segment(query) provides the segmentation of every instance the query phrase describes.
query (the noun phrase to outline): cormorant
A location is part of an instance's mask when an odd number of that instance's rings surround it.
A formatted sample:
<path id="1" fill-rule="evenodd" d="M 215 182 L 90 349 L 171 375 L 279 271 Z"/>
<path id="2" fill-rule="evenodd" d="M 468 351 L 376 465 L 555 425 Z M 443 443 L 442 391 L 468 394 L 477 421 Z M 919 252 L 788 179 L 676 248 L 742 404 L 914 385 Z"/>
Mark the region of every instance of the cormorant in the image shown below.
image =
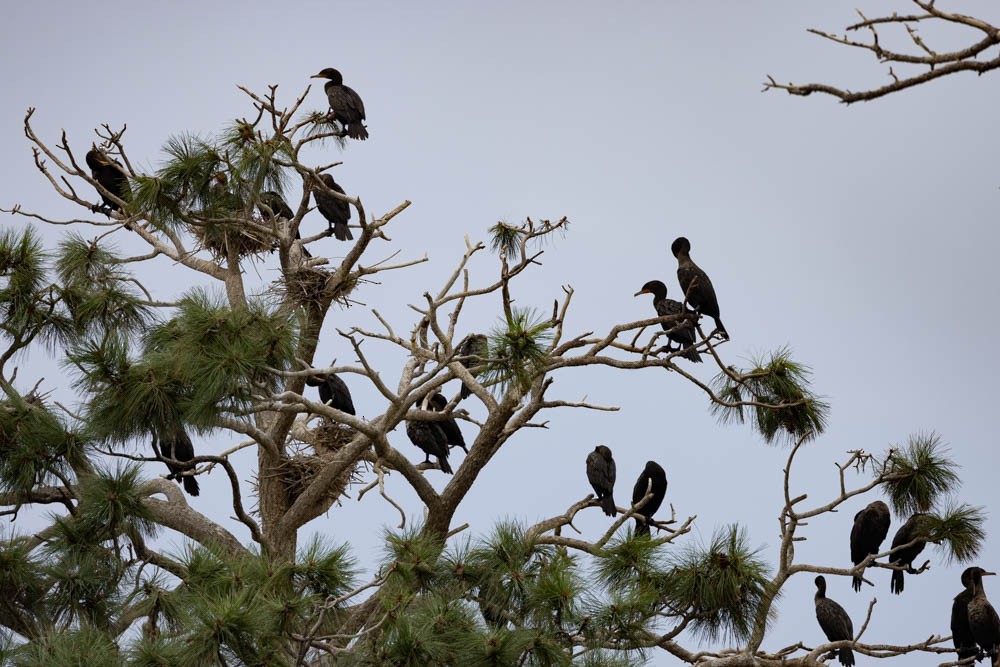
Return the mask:
<path id="1" fill-rule="evenodd" d="M 195 454 L 192 442 L 182 426 L 177 426 L 166 434 L 161 434 L 158 447 L 156 438 L 153 439 L 153 448 L 157 455 L 180 462 L 187 462 L 194 458 Z M 198 496 L 200 491 L 198 481 L 194 476 L 181 474 L 194 466 L 167 463 L 170 473 L 166 478 L 173 479 L 183 485 L 184 490 L 191 496 Z"/>
<path id="2" fill-rule="evenodd" d="M 92 178 L 96 181 L 106 190 L 120 199 L 127 201 L 131 197 L 131 192 L 127 177 L 121 164 L 109 158 L 103 151 L 92 145 L 92 149 L 85 156 L 86 163 L 90 167 Z M 110 217 L 110 211 L 121 211 L 121 207 L 107 195 L 98 191 L 103 201 L 103 206 L 95 206 L 91 209 L 95 212 L 101 212 Z"/>
<path id="3" fill-rule="evenodd" d="M 699 313 L 713 318 L 717 329 L 724 338 L 728 339 L 729 335 L 720 318 L 718 302 L 714 288 L 706 273 L 692 261 L 689 255 L 691 246 L 689 240 L 684 237 L 679 237 L 672 242 L 671 250 L 678 262 L 677 272 L 678 280 L 687 302 Z"/>
<path id="4" fill-rule="evenodd" d="M 699 352 L 693 346 L 696 340 L 694 325 L 689 321 L 677 319 L 671 323 L 661 323 L 662 330 L 670 332 L 666 335 L 669 340 L 678 343 L 683 350 L 683 356 L 690 361 L 698 363 L 702 362 Z M 641 290 L 634 295 L 652 294 L 654 308 L 659 316 L 678 315 L 682 314 L 686 311 L 682 303 L 666 298 L 668 289 L 665 284 L 657 279 L 644 284 Z M 674 351 L 668 344 L 667 351 Z"/>
<path id="5" fill-rule="evenodd" d="M 979 567 L 972 567 L 970 572 L 968 589 L 971 595 L 968 605 L 968 623 L 973 637 L 980 647 L 990 658 L 990 663 L 995 665 L 1000 654 L 1000 618 L 986 596 L 981 577 L 997 573 L 986 571 Z"/>
<path id="6" fill-rule="evenodd" d="M 272 218 L 290 220 L 294 219 L 294 213 L 279 193 L 272 191 L 266 191 L 261 194 L 258 200 L 257 209 L 262 219 L 269 222 Z M 300 244 L 303 255 L 307 258 L 312 258 L 311 254 L 305 246 Z M 301 236 L 297 227 L 296 232 L 295 239 L 301 241 Z M 272 247 L 272 251 L 278 247 L 276 243 Z"/>
<path id="7" fill-rule="evenodd" d="M 345 382 L 333 373 L 327 375 L 319 374 L 307 377 L 306 384 L 310 386 L 318 387 L 319 394 L 321 402 L 350 415 L 355 415 L 355 409 L 350 392 Z"/>
<path id="8" fill-rule="evenodd" d="M 446 437 L 447 444 L 451 447 L 459 447 L 468 455 L 468 450 L 461 431 L 456 421 L 452 416 L 442 421 L 434 422 L 440 426 Z M 443 412 L 448 402 L 446 398 L 440 393 L 436 393 L 428 400 L 428 409 L 437 412 Z"/>
<path id="9" fill-rule="evenodd" d="M 425 462 L 430 463 L 430 455 L 437 456 L 440 469 L 445 473 L 452 475 L 453 471 L 448 462 L 448 439 L 444 431 L 438 422 L 418 420 L 406 420 L 406 433 L 413 444 L 423 450 L 425 454 Z"/>
<path id="10" fill-rule="evenodd" d="M 348 221 L 351 216 L 350 204 L 324 192 L 314 184 L 312 190 L 314 199 L 318 210 L 328 222 L 328 235 L 332 234 L 340 241 L 352 240 L 353 236 L 348 226 Z M 320 178 L 328 188 L 342 194 L 346 194 L 344 190 L 337 184 L 330 174 L 321 174 Z"/>
<path id="11" fill-rule="evenodd" d="M 468 369 L 481 363 L 489 354 L 487 337 L 482 334 L 468 334 L 459 344 L 456 349 L 456 356 L 459 357 L 459 362 L 464 368 Z M 463 382 L 460 394 L 463 400 L 469 397 L 472 393 L 471 388 Z"/>
<path id="12" fill-rule="evenodd" d="M 851 558 L 854 565 L 858 565 L 871 554 L 876 554 L 887 535 L 890 524 L 890 514 L 888 506 L 884 502 L 876 500 L 856 514 L 850 537 Z M 853 587 L 855 591 L 860 591 L 863 579 L 857 575 L 853 579 Z"/>
<path id="13" fill-rule="evenodd" d="M 963 589 L 954 599 L 952 607 L 950 626 L 953 637 L 953 643 L 957 651 L 958 661 L 971 657 L 978 658 L 979 654 L 976 640 L 970 628 L 968 613 L 968 606 L 973 596 L 973 591 L 970 585 L 972 580 L 972 573 L 975 568 L 971 567 L 965 569 L 961 575 L 961 581 L 963 585 Z"/>
<path id="14" fill-rule="evenodd" d="M 826 582 L 824 577 L 821 575 L 816 577 L 815 582 L 817 589 L 815 596 L 815 602 L 816 616 L 820 626 L 829 641 L 853 640 L 853 625 L 851 619 L 841 605 L 826 597 Z M 855 664 L 852 648 L 845 647 L 838 650 L 838 659 L 842 666 L 849 667 Z"/>
<path id="15" fill-rule="evenodd" d="M 891 545 L 892 549 L 908 544 L 917 539 L 914 545 L 890 554 L 889 563 L 893 565 L 905 566 L 911 571 L 913 561 L 922 551 L 926 544 L 926 540 L 916 538 L 925 537 L 925 530 L 923 524 L 927 517 L 925 513 L 916 513 L 896 532 Z M 904 570 L 892 570 L 890 590 L 893 594 L 900 594 L 904 589 Z"/>
<path id="16" fill-rule="evenodd" d="M 350 138 L 364 140 L 368 138 L 368 132 L 362 122 L 366 117 L 363 103 L 359 95 L 350 87 L 343 85 L 343 78 L 340 72 L 333 68 L 326 68 L 309 78 L 323 78 L 328 80 L 324 87 L 327 95 L 332 114 L 341 124 Z"/>
<path id="17" fill-rule="evenodd" d="M 664 499 L 667 488 L 667 481 L 664 469 L 654 461 L 648 461 L 634 486 L 632 496 L 632 505 L 636 505 L 646 494 L 651 481 L 652 496 L 645 505 L 637 510 L 636 514 L 645 518 L 645 522 L 636 515 L 636 535 L 648 535 L 650 531 L 648 522 L 661 505 Z"/>
<path id="18" fill-rule="evenodd" d="M 616 508 L 613 496 L 613 489 L 616 477 L 616 466 L 610 449 L 604 445 L 599 445 L 586 457 L 586 464 L 587 478 L 597 497 L 601 502 L 601 506 L 605 514 L 612 517 L 616 515 Z"/>

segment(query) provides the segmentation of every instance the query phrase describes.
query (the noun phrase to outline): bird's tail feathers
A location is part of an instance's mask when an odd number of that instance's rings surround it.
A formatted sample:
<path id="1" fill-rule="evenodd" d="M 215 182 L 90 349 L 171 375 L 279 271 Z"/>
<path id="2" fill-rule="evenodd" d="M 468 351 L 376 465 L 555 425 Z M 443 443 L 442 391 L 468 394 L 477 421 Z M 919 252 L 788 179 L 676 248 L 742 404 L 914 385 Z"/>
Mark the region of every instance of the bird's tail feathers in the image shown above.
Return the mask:
<path id="1" fill-rule="evenodd" d="M 369 135 L 364 125 L 359 122 L 349 123 L 345 128 L 348 136 L 353 139 L 362 140 L 366 140 Z"/>
<path id="2" fill-rule="evenodd" d="M 184 489 L 190 496 L 198 496 L 200 492 L 200 488 L 197 479 L 193 476 L 181 476 Z"/>
<path id="3" fill-rule="evenodd" d="M 893 570 L 891 577 L 891 583 L 890 588 L 891 592 L 898 595 L 904 590 L 904 572 L 899 570 Z"/>
<path id="4" fill-rule="evenodd" d="M 696 348 L 692 346 L 688 346 L 690 347 L 685 348 L 682 355 L 685 358 L 695 363 L 702 363 L 703 361 L 700 354 Z"/>
<path id="5" fill-rule="evenodd" d="M 613 496 L 609 494 L 602 498 L 602 508 L 605 514 L 613 517 L 617 513 Z"/>
<path id="6" fill-rule="evenodd" d="M 856 591 L 860 591 L 862 586 L 862 581 L 861 577 L 855 576 L 852 582 L 853 589 Z"/>
<path id="7" fill-rule="evenodd" d="M 724 338 L 727 340 L 729 339 L 729 334 L 722 322 L 720 318 L 714 317 L 716 328 L 722 336 Z"/>
<path id="8" fill-rule="evenodd" d="M 336 239 L 341 240 L 339 241 L 353 240 L 353 236 L 347 224 L 343 222 L 335 222 L 333 228 L 333 233 Z"/>
<path id="9" fill-rule="evenodd" d="M 839 662 L 846 667 L 850 667 L 855 665 L 855 661 L 854 656 L 852 649 L 844 647 L 839 650 Z"/>
<path id="10" fill-rule="evenodd" d="M 453 474 L 453 470 L 448 462 L 447 458 L 444 456 L 439 456 L 439 465 L 442 471 L 447 474 Z"/>
<path id="11" fill-rule="evenodd" d="M 635 536 L 643 535 L 650 535 L 649 525 L 641 519 L 637 517 L 635 519 L 636 523 Z"/>

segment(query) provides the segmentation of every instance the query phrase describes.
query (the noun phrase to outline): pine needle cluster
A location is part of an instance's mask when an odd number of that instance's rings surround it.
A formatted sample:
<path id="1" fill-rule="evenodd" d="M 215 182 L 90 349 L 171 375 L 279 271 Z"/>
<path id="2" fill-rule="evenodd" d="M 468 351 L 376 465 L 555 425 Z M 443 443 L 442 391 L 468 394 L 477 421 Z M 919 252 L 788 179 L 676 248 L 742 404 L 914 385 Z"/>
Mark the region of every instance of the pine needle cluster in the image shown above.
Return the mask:
<path id="1" fill-rule="evenodd" d="M 521 393 L 527 393 L 537 377 L 545 371 L 549 345 L 553 339 L 552 321 L 541 316 L 533 309 L 513 308 L 510 315 L 489 333 L 489 361 L 482 375 L 485 384 L 496 386 L 502 394 L 514 387 Z"/>

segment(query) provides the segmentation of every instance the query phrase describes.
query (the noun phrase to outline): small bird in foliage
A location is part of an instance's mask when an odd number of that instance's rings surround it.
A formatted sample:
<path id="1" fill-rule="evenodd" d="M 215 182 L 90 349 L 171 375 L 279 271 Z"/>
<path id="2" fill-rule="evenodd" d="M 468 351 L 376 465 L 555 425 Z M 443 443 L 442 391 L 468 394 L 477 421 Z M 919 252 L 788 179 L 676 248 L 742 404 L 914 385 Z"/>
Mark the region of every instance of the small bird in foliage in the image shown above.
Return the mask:
<path id="1" fill-rule="evenodd" d="M 157 438 L 153 438 L 153 448 L 157 455 L 165 459 L 169 459 L 182 463 L 190 461 L 194 458 L 195 454 L 192 442 L 182 426 L 178 426 L 160 435 L 157 446 Z M 199 496 L 200 488 L 197 480 L 194 476 L 181 474 L 194 466 L 188 465 L 183 465 L 167 462 L 170 473 L 167 478 L 172 479 L 183 485 L 184 490 L 191 496 Z"/>
<path id="2" fill-rule="evenodd" d="M 449 447 L 459 447 L 468 455 L 468 450 L 461 431 L 456 421 L 453 417 L 449 417 L 436 423 L 440 426 L 446 437 L 447 443 Z M 438 412 L 443 412 L 447 406 L 448 400 L 440 393 L 436 393 L 428 400 L 428 408 L 433 411 Z"/>
<path id="3" fill-rule="evenodd" d="M 489 354 L 488 337 L 482 334 L 469 334 L 460 342 L 455 351 L 461 365 L 467 369 L 469 369 L 481 363 Z M 469 397 L 472 393 L 471 388 L 463 382 L 460 394 L 463 400 Z"/>
<path id="4" fill-rule="evenodd" d="M 688 239 L 684 237 L 679 237 L 672 242 L 671 250 L 678 262 L 677 277 L 687 302 L 699 313 L 714 318 L 716 330 L 727 340 L 729 335 L 720 318 L 719 306 L 714 288 L 706 273 L 692 261 L 689 255 L 691 245 Z"/>
<path id="5" fill-rule="evenodd" d="M 662 330 L 670 332 L 666 335 L 669 340 L 679 344 L 683 351 L 683 356 L 690 361 L 697 363 L 702 362 L 699 352 L 693 346 L 696 340 L 694 324 L 690 322 L 678 319 L 670 323 L 661 323 Z M 666 298 L 667 292 L 667 286 L 659 280 L 653 280 L 644 284 L 641 290 L 633 295 L 637 297 L 643 294 L 652 294 L 654 308 L 659 316 L 682 315 L 686 310 L 681 302 Z M 668 344 L 667 351 L 674 351 Z"/>
<path id="6" fill-rule="evenodd" d="M 411 442 L 425 452 L 425 462 L 430 464 L 430 456 L 433 455 L 437 457 L 440 469 L 447 474 L 452 474 L 453 471 L 448 462 L 449 449 L 448 444 L 448 438 L 440 422 L 414 419 L 406 419 L 406 433 Z"/>
<path id="7" fill-rule="evenodd" d="M 826 597 L 826 579 L 822 576 L 816 576 L 815 583 L 817 590 L 815 597 L 815 604 L 816 616 L 820 626 L 829 641 L 853 640 L 853 624 L 847 613 L 839 603 Z M 840 664 L 849 667 L 855 664 L 852 648 L 845 647 L 837 650 L 838 657 Z"/>
<path id="8" fill-rule="evenodd" d="M 664 469 L 654 461 L 647 461 L 644 469 L 635 484 L 632 495 L 632 505 L 636 504 L 645 497 L 651 489 L 652 496 L 642 507 L 637 510 L 635 535 L 648 535 L 650 532 L 648 523 L 663 502 L 667 488 L 667 481 Z"/>
<path id="9" fill-rule="evenodd" d="M 970 572 L 968 589 L 971 594 L 967 608 L 969 628 L 976 642 L 982 650 L 990 659 L 990 664 L 996 665 L 1000 656 L 1000 617 L 986 596 L 982 580 L 983 576 L 995 575 L 995 572 L 989 572 L 979 567 L 972 567 Z"/>
<path id="10" fill-rule="evenodd" d="M 306 385 L 317 387 L 321 402 L 350 415 L 355 415 L 355 409 L 350 392 L 345 382 L 335 374 L 317 374 L 306 378 Z"/>
<path id="11" fill-rule="evenodd" d="M 926 531 L 924 525 L 928 515 L 924 513 L 916 513 L 905 523 L 899 529 L 894 536 L 891 546 L 893 550 L 913 542 L 913 544 L 892 553 L 889 558 L 889 563 L 893 565 L 905 566 L 910 573 L 914 573 L 912 565 L 914 560 L 923 550 L 926 545 Z M 890 589 L 893 594 L 900 594 L 904 589 L 904 570 L 892 570 Z"/>
<path id="12" fill-rule="evenodd" d="M 961 582 L 964 589 L 954 597 L 951 614 L 950 626 L 954 646 L 957 650 L 957 655 L 959 660 L 971 657 L 979 658 L 980 651 L 969 624 L 968 607 L 974 593 L 972 585 L 972 574 L 976 567 L 965 568 L 961 575 Z"/>
<path id="13" fill-rule="evenodd" d="M 327 95 L 331 112 L 335 119 L 341 123 L 348 137 L 359 140 L 365 140 L 369 136 L 366 128 L 362 123 L 366 118 L 364 105 L 360 96 L 351 88 L 343 84 L 343 78 L 340 72 L 333 68 L 326 68 L 309 78 L 323 78 L 328 80 L 324 87 Z"/>
<path id="14" fill-rule="evenodd" d="M 613 496 L 613 489 L 616 478 L 616 466 L 610 448 L 604 445 L 599 445 L 586 457 L 586 470 L 588 480 L 601 504 L 602 509 L 607 516 L 616 516 L 616 508 Z"/>
<path id="15" fill-rule="evenodd" d="M 123 200 L 129 200 L 131 192 L 127 177 L 121 164 L 109 158 L 103 151 L 92 145 L 92 149 L 85 156 L 86 163 L 90 167 L 92 178 L 111 194 Z M 107 195 L 98 191 L 103 201 L 103 206 L 95 205 L 92 209 L 95 213 L 100 212 L 110 217 L 110 211 L 121 211 L 121 206 Z"/>
<path id="16" fill-rule="evenodd" d="M 352 240 L 353 236 L 348 226 L 351 215 L 350 204 L 325 192 L 317 185 L 313 185 L 312 192 L 318 210 L 328 222 L 328 235 L 332 235 L 340 241 Z M 337 184 L 330 174 L 321 174 L 320 178 L 326 187 L 341 194 L 346 194 L 342 187 Z"/>
<path id="17" fill-rule="evenodd" d="M 852 562 L 857 565 L 863 561 L 871 554 L 876 554 L 887 535 L 890 524 L 890 512 L 888 507 L 883 501 L 874 501 L 856 514 L 850 537 L 850 546 Z M 852 584 L 855 591 L 860 591 L 862 584 L 861 576 L 854 576 Z"/>

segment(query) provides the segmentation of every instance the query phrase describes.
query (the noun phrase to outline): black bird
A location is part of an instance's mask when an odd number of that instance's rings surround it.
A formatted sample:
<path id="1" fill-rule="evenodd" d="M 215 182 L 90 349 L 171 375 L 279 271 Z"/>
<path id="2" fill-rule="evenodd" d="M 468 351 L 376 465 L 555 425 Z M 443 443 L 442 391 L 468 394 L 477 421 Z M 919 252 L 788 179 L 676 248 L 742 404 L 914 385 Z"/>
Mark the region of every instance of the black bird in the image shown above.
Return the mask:
<path id="1" fill-rule="evenodd" d="M 194 458 L 195 454 L 192 442 L 182 426 L 178 426 L 166 433 L 161 435 L 159 439 L 159 447 L 157 447 L 157 440 L 154 436 L 153 448 L 157 455 L 180 462 L 187 462 Z M 192 468 L 192 466 L 167 463 L 170 473 L 167 478 L 175 480 L 182 484 L 185 491 L 192 496 L 198 496 L 200 491 L 197 479 L 193 476 L 180 474 Z"/>
<path id="2" fill-rule="evenodd" d="M 646 495 L 651 482 L 652 496 L 645 505 L 637 510 L 636 514 L 645 518 L 645 521 L 635 516 L 636 526 L 635 535 L 648 535 L 650 531 L 648 522 L 661 505 L 664 499 L 667 488 L 667 481 L 664 469 L 654 461 L 648 461 L 634 486 L 632 496 L 632 505 L 636 504 Z"/>
<path id="3" fill-rule="evenodd" d="M 435 422 L 440 426 L 446 437 L 447 443 L 450 447 L 459 447 L 468 455 L 468 450 L 461 431 L 456 421 L 452 416 L 442 421 Z M 429 409 L 436 412 L 443 412 L 448 402 L 446 398 L 439 392 L 430 397 L 428 404 Z"/>
<path id="4" fill-rule="evenodd" d="M 696 340 L 694 324 L 690 322 L 677 319 L 670 323 L 661 323 L 662 330 L 670 332 L 666 335 L 669 340 L 678 343 L 684 351 L 683 356 L 690 361 L 698 363 L 702 362 L 699 352 L 693 346 Z M 678 315 L 682 314 L 686 311 L 682 303 L 666 297 L 668 291 L 666 285 L 657 279 L 644 284 L 641 290 L 633 296 L 637 297 L 643 294 L 652 294 L 654 308 L 659 316 Z M 668 344 L 667 351 L 673 351 Z"/>
<path id="5" fill-rule="evenodd" d="M 456 348 L 456 356 L 459 357 L 459 363 L 467 369 L 471 368 L 481 363 L 489 354 L 487 337 L 482 334 L 470 334 L 463 339 Z M 471 388 L 463 382 L 460 394 L 463 400 L 469 397 L 472 393 Z"/>
<path id="6" fill-rule="evenodd" d="M 127 201 L 131 197 L 131 192 L 127 177 L 120 163 L 109 158 L 103 151 L 92 145 L 92 149 L 85 156 L 86 163 L 90 167 L 92 178 L 98 182 L 103 188 L 120 199 Z M 103 201 L 103 206 L 95 206 L 91 209 L 95 212 L 102 212 L 110 218 L 110 211 L 121 211 L 121 207 L 107 195 L 98 191 Z"/>
<path id="7" fill-rule="evenodd" d="M 953 637 L 953 643 L 957 651 L 958 661 L 966 658 L 979 656 L 979 651 L 976 640 L 970 628 L 968 613 L 968 606 L 973 596 L 973 591 L 971 586 L 972 578 L 972 573 L 976 568 L 971 567 L 965 569 L 960 577 L 963 585 L 963 589 L 954 599 L 952 607 L 950 627 Z"/>
<path id="8" fill-rule="evenodd" d="M 826 582 L 824 576 L 817 576 L 815 582 L 817 589 L 815 596 L 815 604 L 816 616 L 820 626 L 829 641 L 853 640 L 853 625 L 851 619 L 841 605 L 826 597 Z M 852 648 L 845 647 L 838 650 L 838 658 L 841 665 L 848 667 L 855 664 Z"/>
<path id="9" fill-rule="evenodd" d="M 292 220 L 294 217 L 294 213 L 279 193 L 272 191 L 266 191 L 261 194 L 258 200 L 257 209 L 262 219 L 269 222 L 272 218 L 277 219 Z M 308 258 L 312 257 L 307 248 L 303 244 L 301 247 L 303 255 Z M 296 240 L 301 240 L 301 236 L 297 227 L 295 237 Z M 277 248 L 277 243 L 272 247 L 272 251 Z"/>
<path id="10" fill-rule="evenodd" d="M 359 95 L 350 87 L 343 85 L 343 78 L 340 72 L 333 68 L 326 68 L 309 78 L 323 78 L 328 80 L 324 87 L 328 98 L 330 108 L 333 115 L 341 124 L 350 138 L 364 140 L 369 136 L 366 128 L 362 122 L 366 119 L 364 105 Z"/>
<path id="11" fill-rule="evenodd" d="M 616 516 L 616 509 L 613 494 L 613 489 L 616 478 L 616 466 L 610 449 L 604 445 L 599 445 L 586 457 L 586 468 L 588 480 L 601 504 L 604 513 L 609 516 Z"/>
<path id="12" fill-rule="evenodd" d="M 678 237 L 672 244 L 671 249 L 672 253 L 678 261 L 677 277 L 687 302 L 699 313 L 713 318 L 717 329 L 724 338 L 728 339 L 729 335 L 720 318 L 718 302 L 714 288 L 706 273 L 692 261 L 689 255 L 691 246 L 689 240 L 684 237 Z"/>
<path id="13" fill-rule="evenodd" d="M 971 595 L 968 605 L 968 623 L 973 637 L 980 647 L 990 658 L 990 663 L 995 665 L 1000 654 L 1000 618 L 986 596 L 982 580 L 982 576 L 993 575 L 997 573 L 987 571 L 979 567 L 972 567 L 970 572 L 968 589 Z"/>
<path id="14" fill-rule="evenodd" d="M 858 565 L 870 555 L 878 553 L 881 545 L 886 538 L 890 524 L 890 514 L 888 506 L 883 501 L 874 501 L 855 515 L 854 522 L 850 536 L 850 542 L 851 558 L 854 565 Z M 861 576 L 854 576 L 853 581 L 853 587 L 855 591 L 860 591 L 862 584 Z"/>
<path id="15" fill-rule="evenodd" d="M 425 462 L 430 463 L 430 455 L 436 455 L 440 469 L 445 473 L 452 475 L 453 471 L 448 462 L 448 437 L 438 421 L 413 420 L 407 419 L 406 424 L 406 433 L 413 444 L 425 452 Z"/>
<path id="16" fill-rule="evenodd" d="M 345 382 L 333 373 L 327 375 L 319 374 L 307 377 L 306 384 L 310 386 L 318 387 L 319 394 L 321 402 L 350 415 L 356 415 L 355 409 L 350 392 Z"/>
<path id="17" fill-rule="evenodd" d="M 348 222 L 351 216 L 351 211 L 348 203 L 322 191 L 318 186 L 314 185 L 312 189 L 313 196 L 318 210 L 328 222 L 328 235 L 332 234 L 340 241 L 352 240 L 353 236 L 348 226 Z M 327 188 L 342 194 L 346 194 L 344 190 L 337 184 L 331 175 L 323 173 L 320 177 Z"/>
<path id="18" fill-rule="evenodd" d="M 904 566 L 913 573 L 912 568 L 913 561 L 922 551 L 926 545 L 926 540 L 918 538 L 926 537 L 926 531 L 924 524 L 928 516 L 923 513 L 915 513 L 896 533 L 891 544 L 892 550 L 915 541 L 915 544 L 891 554 L 888 562 L 893 565 Z M 904 589 L 904 570 L 892 570 L 890 590 L 893 594 L 900 594 Z"/>

